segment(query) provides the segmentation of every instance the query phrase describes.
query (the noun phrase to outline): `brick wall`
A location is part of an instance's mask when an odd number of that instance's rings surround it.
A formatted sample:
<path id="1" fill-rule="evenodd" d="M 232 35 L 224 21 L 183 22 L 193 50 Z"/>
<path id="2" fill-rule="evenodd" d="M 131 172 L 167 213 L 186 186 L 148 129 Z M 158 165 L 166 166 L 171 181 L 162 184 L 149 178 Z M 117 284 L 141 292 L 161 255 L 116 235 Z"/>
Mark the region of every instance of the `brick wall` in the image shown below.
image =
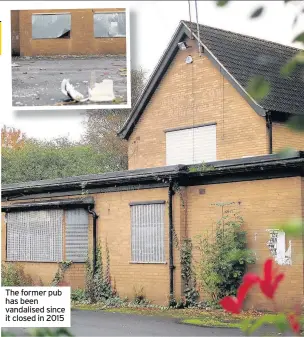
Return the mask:
<path id="1" fill-rule="evenodd" d="M 58 269 L 58 263 L 53 263 L 17 262 L 12 263 L 22 266 L 25 272 L 30 275 L 36 284 L 40 280 L 42 281 L 43 285 L 48 286 L 50 285 Z M 71 284 L 72 289 L 83 288 L 85 284 L 85 263 L 76 263 L 71 265 L 65 274 L 65 281 Z M 6 262 L 6 234 L 5 213 L 2 212 L 1 217 L 1 258 L 2 262 Z M 92 249 L 92 237 L 93 223 L 91 215 L 87 215 L 89 216 L 89 254 L 91 257 Z M 32 202 L 42 200 L 51 200 L 62 199 L 62 197 L 58 198 L 38 199 L 29 199 L 24 202 Z M 65 256 L 65 244 L 63 243 L 63 256 Z M 2 202 L 2 205 L 6 205 L 10 202 Z M 65 237 L 65 231 L 63 234 L 63 242 Z M 64 227 L 65 229 L 65 225 L 63 222 Z"/>
<path id="2" fill-rule="evenodd" d="M 245 222 L 245 230 L 247 231 L 248 245 L 257 255 L 257 263 L 248 269 L 262 275 L 262 266 L 264 261 L 271 256 L 267 243 L 270 237 L 266 230 L 274 227 L 276 223 L 279 223 L 292 217 L 300 218 L 303 214 L 303 196 L 301 196 L 303 185 L 301 187 L 301 177 L 296 177 L 292 178 L 277 179 L 243 182 L 187 187 L 187 228 L 188 236 L 192 238 L 207 231 L 211 233 L 217 220 L 221 219 L 221 207 L 213 206 L 211 204 L 222 202 L 235 202 L 235 205 L 229 207 L 239 211 Z M 292 240 L 292 266 L 279 266 L 279 269 L 286 273 L 286 278 L 279 287 L 277 301 L 279 306 L 286 307 L 296 302 L 303 293 L 303 242 L 301 238 Z M 271 305 L 260 294 L 259 289 L 255 289 L 258 291 L 251 293 L 246 304 L 247 308 L 255 307 L 261 310 L 272 310 Z M 199 188 L 205 188 L 205 194 L 199 195 Z M 286 238 L 287 250 L 289 238 Z"/>
<path id="3" fill-rule="evenodd" d="M 154 94 L 129 139 L 129 169 L 133 169 L 160 166 L 166 165 L 165 158 L 165 130 L 171 128 L 198 125 L 205 123 L 216 122 L 217 144 L 217 160 L 236 158 L 244 156 L 265 154 L 267 150 L 266 129 L 265 119 L 257 115 L 248 104 L 212 64 L 206 56 L 199 57 L 195 41 L 186 42 L 193 47 L 183 51 L 179 51 L 158 88 Z M 193 59 L 193 64 L 186 64 L 185 59 L 190 53 Z"/>
<path id="4" fill-rule="evenodd" d="M 277 152 L 285 148 L 292 148 L 296 150 L 303 150 L 304 148 L 304 133 L 302 132 L 296 132 L 290 129 L 285 125 L 287 124 L 279 123 L 273 123 L 273 152 Z"/>
<path id="5" fill-rule="evenodd" d="M 20 38 L 19 19 L 19 11 L 17 10 L 12 10 L 11 13 L 11 41 L 12 55 L 14 56 L 16 55 L 17 57 L 20 53 Z"/>
<path id="6" fill-rule="evenodd" d="M 147 168 L 166 165 L 166 153 L 165 130 L 170 128 L 189 127 L 206 123 L 216 122 L 217 160 L 233 159 L 242 157 L 268 154 L 268 141 L 265 118 L 258 115 L 224 77 L 220 73 L 206 56 L 199 57 L 195 41 L 187 41 L 192 47 L 184 51 L 179 51 L 170 66 L 156 91 L 152 97 L 129 139 L 128 144 L 129 169 Z M 293 145 L 296 149 L 303 148 L 303 136 L 297 135 L 289 131 L 285 125 L 278 125 L 274 123 L 273 129 L 274 145 L 274 150 L 281 146 Z M 185 64 L 185 57 L 190 54 L 193 59 L 193 64 Z"/>
<path id="7" fill-rule="evenodd" d="M 114 9 L 83 9 L 61 10 L 25 10 L 19 11 L 19 20 L 21 29 L 20 34 L 20 52 L 21 56 L 61 55 L 104 55 L 111 54 L 113 55 L 126 54 L 126 38 L 122 37 L 112 38 L 94 38 L 94 31 L 93 16 L 94 12 L 100 12 L 123 11 L 122 9 L 112 8 Z M 32 14 L 43 13 L 61 13 L 59 12 L 71 13 L 71 35 L 69 39 L 32 39 Z M 15 25 L 16 17 L 12 22 L 12 26 Z"/>
<path id="8" fill-rule="evenodd" d="M 120 296 L 133 299 L 136 290 L 142 287 L 147 298 L 157 304 L 166 305 L 168 300 L 169 292 L 168 215 L 168 188 L 164 188 L 95 194 L 95 209 L 99 217 L 97 223 L 98 239 L 103 248 L 103 255 L 105 259 L 105 246 L 107 241 L 110 254 L 110 270 L 112 279 Z M 193 238 L 206 230 L 210 231 L 215 223 L 221 216 L 221 208 L 211 205 L 218 202 L 235 202 L 234 207 L 239 210 L 245 222 L 245 228 L 248 234 L 249 247 L 257 254 L 258 262 L 249 269 L 261 273 L 263 261 L 271 255 L 266 245 L 270 235 L 266 230 L 272 227 L 276 222 L 286 220 L 291 216 L 298 217 L 303 216 L 304 212 L 303 178 L 296 177 L 292 178 L 276 179 L 185 187 L 173 197 L 173 220 L 176 234 L 180 243 L 184 237 Z M 166 200 L 165 223 L 165 252 L 166 264 L 131 264 L 131 239 L 130 202 L 143 201 Z M 303 243 L 302 239 L 292 240 L 292 266 L 279 266 L 288 275 L 279 290 L 278 304 L 283 306 L 288 305 L 298 298 L 303 292 Z M 23 263 L 26 272 L 42 279 L 45 284 L 49 284 L 54 276 L 57 269 L 57 264 L 41 263 Z M 85 274 L 85 264 L 75 264 L 66 272 L 66 279 L 74 288 L 83 287 Z M 176 267 L 174 274 L 175 295 L 178 300 L 182 293 L 182 282 L 179 250 L 174 246 L 174 263 Z M 247 307 L 253 307 L 261 309 L 272 309 L 262 296 L 257 295 L 258 291 L 253 293 L 247 302 Z M 5 225 L 2 220 L 2 259 L 5 260 Z M 89 237 L 92 241 L 92 223 L 91 221 Z M 205 194 L 198 193 L 200 188 L 205 188 Z M 92 244 L 91 240 L 89 250 L 91 254 Z M 194 250 L 195 260 L 198 254 Z"/>

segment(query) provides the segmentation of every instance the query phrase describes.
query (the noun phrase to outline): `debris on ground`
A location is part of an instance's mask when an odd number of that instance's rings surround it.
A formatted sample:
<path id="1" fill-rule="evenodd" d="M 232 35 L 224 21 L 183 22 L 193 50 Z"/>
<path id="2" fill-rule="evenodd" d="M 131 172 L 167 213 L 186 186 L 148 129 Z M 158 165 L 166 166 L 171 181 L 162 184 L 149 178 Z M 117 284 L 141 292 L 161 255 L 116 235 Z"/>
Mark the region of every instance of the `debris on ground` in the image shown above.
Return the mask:
<path id="1" fill-rule="evenodd" d="M 75 57 L 71 56 L 47 57 L 13 57 L 12 72 L 13 96 L 12 100 L 13 106 L 23 106 L 27 107 L 34 106 L 82 105 L 99 104 L 127 104 L 127 82 L 126 77 L 120 75 L 119 68 L 124 73 L 126 66 L 126 56 L 82 56 Z M 61 91 L 60 84 L 64 78 L 69 78 L 71 84 L 74 84 L 74 89 L 81 93 L 85 98 L 89 97 L 88 87 L 93 88 L 90 77 L 93 70 L 95 73 L 95 79 L 94 83 L 102 83 L 105 79 L 113 81 L 113 94 L 106 94 L 107 100 L 99 103 L 100 95 L 99 88 L 101 87 L 97 84 L 97 91 L 93 90 L 93 95 L 92 99 L 97 102 L 87 100 L 86 102 L 65 101 Z"/>

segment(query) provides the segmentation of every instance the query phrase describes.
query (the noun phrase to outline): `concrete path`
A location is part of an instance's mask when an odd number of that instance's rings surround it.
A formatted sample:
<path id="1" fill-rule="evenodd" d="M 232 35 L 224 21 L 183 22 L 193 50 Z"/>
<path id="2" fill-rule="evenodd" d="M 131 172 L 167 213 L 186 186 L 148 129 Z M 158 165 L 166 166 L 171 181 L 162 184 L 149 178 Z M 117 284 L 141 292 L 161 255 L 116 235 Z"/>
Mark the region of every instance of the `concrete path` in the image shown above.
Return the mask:
<path id="1" fill-rule="evenodd" d="M 142 316 L 138 315 L 132 315 L 99 311 L 92 311 L 72 310 L 72 325 L 71 330 L 74 335 L 78 337 L 85 336 L 242 336 L 241 331 L 237 329 L 223 328 L 208 328 L 186 325 L 178 323 L 176 320 L 168 318 Z M 3 331 L 7 331 L 15 333 L 18 336 L 26 336 L 26 329 L 3 329 Z M 272 333 L 268 330 L 268 336 L 273 335 L 277 335 L 277 333 Z M 266 335 L 261 333 L 260 336 Z"/>
<path id="2" fill-rule="evenodd" d="M 127 68 L 125 56 L 109 56 L 67 57 L 59 57 L 54 58 L 48 57 L 30 58 L 14 58 L 12 62 L 12 78 L 13 96 L 12 98 L 13 106 L 19 107 L 30 106 L 53 106 L 67 98 L 61 91 L 61 83 L 63 79 L 70 79 L 70 83 L 80 92 L 86 97 L 88 96 L 88 85 L 90 82 L 92 71 L 95 71 L 96 82 L 100 82 L 104 79 L 109 78 L 113 80 L 114 90 L 114 95 L 122 100 L 121 104 L 127 104 L 127 80 L 125 68 Z M 113 104 L 110 101 L 103 104 Z M 72 104 L 77 108 L 79 104 Z M 82 104 L 88 104 L 88 102 Z"/>

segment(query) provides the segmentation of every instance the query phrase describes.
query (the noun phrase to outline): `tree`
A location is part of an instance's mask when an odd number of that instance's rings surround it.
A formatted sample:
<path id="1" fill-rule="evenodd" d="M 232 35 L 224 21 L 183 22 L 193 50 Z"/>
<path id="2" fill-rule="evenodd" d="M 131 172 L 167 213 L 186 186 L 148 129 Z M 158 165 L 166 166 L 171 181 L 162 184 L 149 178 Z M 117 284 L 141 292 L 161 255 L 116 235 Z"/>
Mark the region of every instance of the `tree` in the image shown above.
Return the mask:
<path id="1" fill-rule="evenodd" d="M 24 146 L 26 138 L 26 136 L 21 130 L 10 127 L 8 127 L 4 125 L 2 129 L 1 130 L 1 144 L 2 148 L 9 148 L 18 149 Z"/>
<path id="2" fill-rule="evenodd" d="M 102 154 L 97 153 L 90 145 L 84 145 L 80 143 L 71 142 L 66 138 L 61 138 L 48 141 L 43 141 L 32 139 L 25 140 L 23 146 L 18 148 L 10 147 L 6 147 L 2 148 L 2 183 L 6 184 L 11 183 L 38 180 L 60 178 L 77 175 L 101 173 L 106 171 L 104 164 L 106 161 Z"/>
<path id="3" fill-rule="evenodd" d="M 112 109 L 108 110 L 104 109 L 99 109 L 97 110 L 89 110 L 86 112 L 85 131 L 83 138 L 84 143 L 92 146 L 98 153 L 103 154 L 105 161 L 106 170 L 111 171 L 126 170 L 128 166 L 127 141 L 121 139 L 117 136 L 117 132 L 121 129 L 132 109 Z M 143 89 L 145 80 L 145 73 L 141 68 L 140 70 L 131 70 L 131 106 L 133 107 L 136 100 L 137 100 Z"/>

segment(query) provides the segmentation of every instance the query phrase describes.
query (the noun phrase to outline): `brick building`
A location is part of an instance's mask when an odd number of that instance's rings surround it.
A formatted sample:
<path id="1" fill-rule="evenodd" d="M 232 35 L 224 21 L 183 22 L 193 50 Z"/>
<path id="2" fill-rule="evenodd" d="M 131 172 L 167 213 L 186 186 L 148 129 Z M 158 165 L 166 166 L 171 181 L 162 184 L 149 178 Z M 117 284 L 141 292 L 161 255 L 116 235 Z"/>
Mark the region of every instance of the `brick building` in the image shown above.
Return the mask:
<path id="1" fill-rule="evenodd" d="M 37 56 L 60 55 L 104 55 L 108 54 L 115 55 L 126 54 L 126 13 L 125 9 L 114 8 L 110 9 L 80 9 L 58 10 L 15 10 L 11 11 L 11 47 L 13 56 Z"/>
<path id="2" fill-rule="evenodd" d="M 288 118 L 303 113 L 304 101 L 303 95 L 304 83 L 299 71 L 295 71 L 288 79 L 280 78 L 278 70 L 297 50 L 289 47 L 200 25 L 201 56 L 199 55 L 197 31 L 190 23 L 182 21 L 120 133 L 128 142 L 129 167 L 128 171 L 4 185 L 2 189 L 2 256 L 5 261 L 21 262 L 27 272 L 47 283 L 52 279 L 61 260 L 75 261 L 66 273 L 66 279 L 74 288 L 83 287 L 86 255 L 95 256 L 98 242 L 109 247 L 111 275 L 121 296 L 134 297 L 134 288 L 142 287 L 148 299 L 160 304 L 167 304 L 170 295 L 178 299 L 183 295 L 179 250 L 174 244 L 174 232 L 181 243 L 184 238 L 192 238 L 212 227 L 221 215 L 221 209 L 213 205 L 220 202 L 233 203 L 244 219 L 250 248 L 256 253 L 257 263 L 249 269 L 259 272 L 265 259 L 273 254 L 267 244 L 272 237 L 269 231 L 276 222 L 304 215 L 304 156 L 301 150 L 283 158 L 275 152 L 282 148 L 291 147 L 297 150 L 303 149 L 304 135 L 290 131 L 285 123 Z M 286 307 L 303 295 L 303 237 L 289 241 L 284 232 L 276 232 L 280 239 L 275 242 L 277 253 L 284 256 L 278 263 L 286 275 L 286 280 L 279 288 L 278 304 Z M 272 86 L 272 90 L 259 105 L 247 94 L 246 85 L 250 77 L 257 74 L 265 76 Z M 247 306 L 259 309 L 272 309 L 265 299 L 254 293 L 247 300 Z"/>

